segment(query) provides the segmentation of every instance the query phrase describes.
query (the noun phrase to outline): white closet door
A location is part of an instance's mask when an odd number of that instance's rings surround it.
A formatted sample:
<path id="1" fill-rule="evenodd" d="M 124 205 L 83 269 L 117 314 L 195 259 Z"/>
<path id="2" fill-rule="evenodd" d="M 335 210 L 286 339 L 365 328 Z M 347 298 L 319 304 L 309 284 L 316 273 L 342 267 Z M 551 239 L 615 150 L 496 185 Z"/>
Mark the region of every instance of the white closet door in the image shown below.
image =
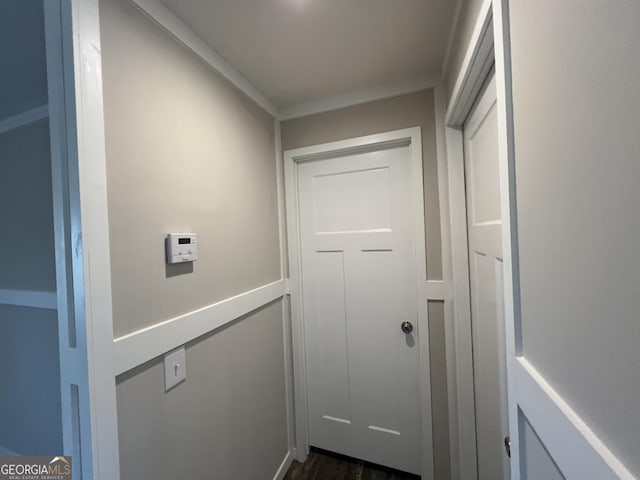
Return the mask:
<path id="1" fill-rule="evenodd" d="M 491 78 L 464 126 L 464 145 L 468 232 L 474 378 L 478 471 L 478 480 L 496 480 L 509 478 L 508 456 L 504 447 L 504 439 L 508 434 L 504 325 L 502 233 L 495 79 Z"/>
<path id="2" fill-rule="evenodd" d="M 311 445 L 414 473 L 420 473 L 421 416 L 419 398 L 415 245 L 412 239 L 412 218 L 409 146 L 393 149 L 300 163 L 298 171 L 299 204 L 302 257 L 303 307 L 306 336 L 310 441 Z M 411 333 L 403 333 L 402 322 L 410 322 L 414 328 Z"/>

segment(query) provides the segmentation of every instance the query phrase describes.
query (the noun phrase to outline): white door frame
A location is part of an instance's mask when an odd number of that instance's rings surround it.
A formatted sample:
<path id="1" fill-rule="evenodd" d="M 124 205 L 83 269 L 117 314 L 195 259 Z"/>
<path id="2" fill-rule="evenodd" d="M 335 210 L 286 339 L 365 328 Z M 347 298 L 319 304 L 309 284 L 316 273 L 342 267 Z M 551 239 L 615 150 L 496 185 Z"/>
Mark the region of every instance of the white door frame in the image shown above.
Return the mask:
<path id="1" fill-rule="evenodd" d="M 300 162 L 348 155 L 404 146 L 410 146 L 411 178 L 411 197 L 416 266 L 415 278 L 418 303 L 418 317 L 420 376 L 422 440 L 421 453 L 422 479 L 433 480 L 433 457 L 429 352 L 427 297 L 424 204 L 421 133 L 420 127 L 405 129 L 284 151 L 285 187 L 289 266 L 289 283 L 291 302 L 295 411 L 295 431 L 296 437 L 294 457 L 303 463 L 309 452 L 307 385 L 307 373 L 305 355 L 305 331 L 302 302 L 300 231 L 299 223 L 297 167 Z"/>
<path id="2" fill-rule="evenodd" d="M 484 0 L 445 114 L 442 87 L 437 91 L 438 127 L 443 147 L 439 152 L 446 150 L 446 162 L 440 163 L 446 170 L 439 187 L 449 194 L 442 213 L 449 222 L 445 234 L 451 237 L 450 271 L 454 317 L 450 343 L 446 346 L 455 350 L 455 374 L 450 377 L 449 391 L 454 393 L 451 410 L 457 413 L 457 421 L 453 422 L 452 447 L 452 469 L 459 473 L 457 479 L 477 479 L 475 423 L 473 381 L 473 364 L 471 356 L 471 324 L 465 194 L 462 126 L 494 61 L 497 93 L 498 134 L 504 268 L 505 335 L 507 358 L 509 428 L 511 439 L 511 479 L 519 480 L 526 467 L 526 460 L 519 450 L 524 418 L 528 421 L 553 460 L 566 478 L 630 479 L 634 478 L 608 448 L 527 360 L 523 353 L 521 328 L 514 143 L 508 0 Z"/>
<path id="3" fill-rule="evenodd" d="M 443 239 L 443 266 L 451 286 L 449 306 L 445 314 L 450 321 L 446 322 L 447 351 L 453 353 L 448 358 L 449 371 L 448 379 L 451 449 L 451 463 L 452 479 L 474 480 L 478 478 L 472 341 L 467 219 L 465 180 L 463 125 L 494 63 L 494 34 L 492 10 L 492 0 L 484 0 L 464 60 L 447 106 L 443 85 L 436 88 L 437 127 L 441 145 L 438 154 L 439 159 L 446 156 L 446 161 L 439 161 L 440 177 L 441 207 Z M 500 105 L 498 101 L 498 116 L 501 116 Z M 508 230 L 503 222 L 503 233 Z M 505 275 L 505 289 L 508 280 Z M 451 248 L 448 253 L 445 247 Z"/>
<path id="4" fill-rule="evenodd" d="M 474 379 L 473 372 L 471 310 L 469 283 L 469 269 L 463 126 L 490 71 L 495 63 L 498 125 L 498 138 L 504 268 L 505 335 L 507 354 L 514 351 L 514 304 L 518 290 L 513 282 L 519 277 L 513 270 L 517 244 L 515 221 L 515 184 L 511 177 L 513 156 L 509 153 L 513 143 L 511 131 L 511 101 L 510 82 L 506 82 L 510 69 L 508 44 L 505 49 L 506 16 L 502 15 L 507 3 L 502 0 L 485 0 L 482 5 L 444 116 L 441 111 L 439 122 L 444 122 L 445 131 L 447 184 L 440 187 L 449 192 L 448 212 L 442 212 L 448 216 L 451 241 L 451 271 L 452 299 L 454 315 L 452 333 L 448 346 L 455 351 L 455 374 L 448 390 L 453 393 L 452 410 L 458 414 L 452 425 L 456 430 L 452 438 L 452 464 L 460 479 L 478 479 Z M 520 478 L 518 441 L 512 441 L 511 479 L 516 480 Z M 510 438 L 519 439 L 517 416 L 509 404 Z M 508 395 L 512 399 L 514 387 L 512 365 L 507 361 Z"/>
<path id="5" fill-rule="evenodd" d="M 56 259 L 63 425 L 63 454 L 73 456 L 74 477 L 99 480 L 117 480 L 120 476 L 117 425 L 115 372 L 113 342 L 111 284 L 106 179 L 99 13 L 98 0 L 44 0 L 45 16 L 53 193 L 54 206 Z"/>

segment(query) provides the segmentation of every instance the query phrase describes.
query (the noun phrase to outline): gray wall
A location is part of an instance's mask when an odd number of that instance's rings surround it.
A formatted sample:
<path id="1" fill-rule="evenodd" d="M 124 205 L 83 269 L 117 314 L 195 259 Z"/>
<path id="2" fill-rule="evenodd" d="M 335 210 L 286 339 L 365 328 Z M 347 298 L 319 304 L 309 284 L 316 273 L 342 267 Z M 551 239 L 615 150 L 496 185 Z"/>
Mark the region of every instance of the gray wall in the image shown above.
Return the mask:
<path id="1" fill-rule="evenodd" d="M 164 394 L 163 364 L 159 359 L 119 377 L 117 391 L 122 480 L 226 479 L 231 480 L 259 480 L 273 478 L 287 451 L 284 393 L 282 311 L 281 302 L 266 307 L 222 330 L 188 345 L 186 357 L 187 381 Z"/>
<path id="2" fill-rule="evenodd" d="M 114 326 L 117 337 L 265 284 L 280 278 L 275 161 L 274 120 L 126 0 L 102 0 L 100 4 L 102 42 Z M 187 381 L 165 394 L 161 359 L 156 359 L 117 378 L 118 416 L 122 478 L 139 480 L 187 478 L 254 479 L 272 478 L 287 452 L 282 314 L 279 302 L 256 312 L 187 346 Z M 164 235 L 172 231 L 197 231 L 199 256 L 192 269 L 187 265 L 165 267 Z"/>
<path id="3" fill-rule="evenodd" d="M 456 80 L 461 68 L 479 13 L 484 0 L 462 0 L 462 6 L 456 23 L 454 36 L 452 46 L 450 51 L 445 73 L 444 81 L 447 93 L 447 99 L 451 96 Z"/>
<path id="4" fill-rule="evenodd" d="M 422 127 L 422 138 L 425 204 L 427 275 L 430 280 L 438 280 L 442 278 L 441 246 L 436 147 L 435 138 L 435 115 L 433 89 L 381 100 L 282 122 L 281 129 L 283 151 L 301 147 L 416 126 Z M 429 302 L 429 321 L 434 449 L 436 478 L 444 480 L 450 477 L 449 454 L 448 410 L 446 382 L 446 364 L 444 330 L 444 313 L 443 304 L 439 302 Z"/>
<path id="5" fill-rule="evenodd" d="M 441 244 L 435 132 L 435 115 L 433 89 L 362 104 L 328 112 L 290 120 L 282 122 L 281 127 L 283 151 L 301 147 L 394 130 L 419 126 L 422 128 L 423 169 L 424 173 L 426 234 L 427 275 L 430 280 L 442 280 Z"/>
<path id="6" fill-rule="evenodd" d="M 115 335 L 120 336 L 279 279 L 278 227 L 275 166 L 274 119 L 172 38 L 126 0 L 105 0 L 101 2 L 104 88 L 113 306 Z M 164 239 L 167 232 L 198 232 L 199 258 L 191 271 L 183 265 L 165 268 Z"/>
<path id="7" fill-rule="evenodd" d="M 640 476 L 640 417 L 637 403 L 640 396 L 640 257 L 639 253 L 640 153 L 640 54 L 640 3 L 626 0 L 592 1 L 587 9 L 581 0 L 539 0 L 535 2 L 516 0 L 510 2 L 513 76 L 515 148 L 522 303 L 523 348 L 525 356 L 634 474 Z"/>

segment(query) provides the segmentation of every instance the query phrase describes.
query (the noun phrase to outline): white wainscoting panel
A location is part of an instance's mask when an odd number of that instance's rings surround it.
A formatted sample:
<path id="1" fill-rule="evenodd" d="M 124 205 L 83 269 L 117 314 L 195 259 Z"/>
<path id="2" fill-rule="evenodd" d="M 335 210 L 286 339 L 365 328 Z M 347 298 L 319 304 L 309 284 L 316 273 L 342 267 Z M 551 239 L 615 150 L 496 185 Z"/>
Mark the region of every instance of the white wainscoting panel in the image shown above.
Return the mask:
<path id="1" fill-rule="evenodd" d="M 284 296 L 284 280 L 274 282 L 196 310 L 164 321 L 118 338 L 114 340 L 115 362 L 115 375 L 119 375 L 169 351 L 174 348 L 185 344 L 275 300 Z"/>
<path id="2" fill-rule="evenodd" d="M 537 434 L 543 441 L 545 447 L 565 477 L 571 479 L 615 480 L 616 479 L 631 480 L 635 478 L 577 414 L 524 357 L 518 357 L 515 370 L 515 390 L 519 407 Z"/>

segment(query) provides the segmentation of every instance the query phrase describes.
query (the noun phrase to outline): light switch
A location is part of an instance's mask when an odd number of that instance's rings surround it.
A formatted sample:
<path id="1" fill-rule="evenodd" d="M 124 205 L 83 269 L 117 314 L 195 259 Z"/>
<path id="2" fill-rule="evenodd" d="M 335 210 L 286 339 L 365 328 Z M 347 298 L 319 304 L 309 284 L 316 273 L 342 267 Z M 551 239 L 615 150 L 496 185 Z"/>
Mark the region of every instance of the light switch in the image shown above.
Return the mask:
<path id="1" fill-rule="evenodd" d="M 186 357 L 185 346 L 166 354 L 164 357 L 165 385 L 165 391 L 168 391 L 186 379 Z"/>

